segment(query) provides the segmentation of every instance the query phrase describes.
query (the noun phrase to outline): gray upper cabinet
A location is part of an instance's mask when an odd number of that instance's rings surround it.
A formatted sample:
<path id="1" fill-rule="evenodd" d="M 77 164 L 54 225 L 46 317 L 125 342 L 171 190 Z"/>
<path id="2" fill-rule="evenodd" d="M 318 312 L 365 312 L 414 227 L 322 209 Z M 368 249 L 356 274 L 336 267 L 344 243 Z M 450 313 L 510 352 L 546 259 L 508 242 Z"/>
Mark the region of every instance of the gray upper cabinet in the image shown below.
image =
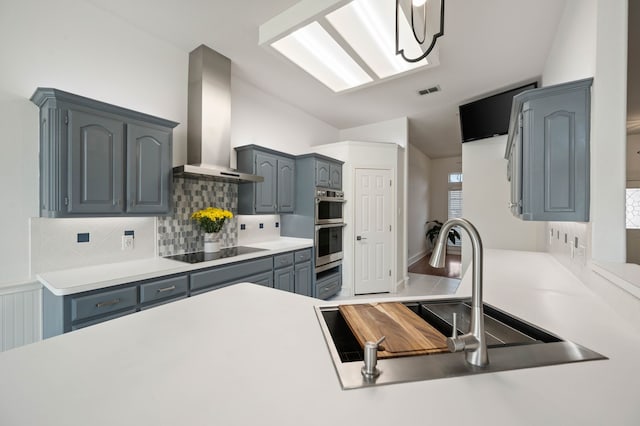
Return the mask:
<path id="1" fill-rule="evenodd" d="M 178 123 L 90 99 L 51 88 L 38 88 L 31 99 L 40 109 L 40 211 L 42 217 L 72 217 L 95 216 L 145 215 L 167 214 L 170 208 L 172 152 L 172 130 Z"/>
<path id="2" fill-rule="evenodd" d="M 541 221 L 589 221 L 589 147 L 590 125 L 590 92 L 592 78 L 573 82 L 526 91 L 514 97 L 506 152 L 505 157 L 508 161 L 507 172 L 511 187 L 510 209 L 514 215 L 524 220 Z"/>
<path id="3" fill-rule="evenodd" d="M 277 195 L 278 211 L 281 213 L 293 213 L 295 206 L 295 161 L 290 158 L 286 158 L 282 157 L 277 160 L 278 175 L 277 178 Z"/>
<path id="4" fill-rule="evenodd" d="M 342 190 L 342 164 L 336 163 L 330 163 L 330 188 L 335 189 Z"/>
<path id="5" fill-rule="evenodd" d="M 264 177 L 264 181 L 255 184 L 255 213 L 275 213 L 277 210 L 277 180 L 278 176 L 277 159 L 275 156 L 256 152 L 255 157 L 255 166 L 256 174 Z"/>
<path id="6" fill-rule="evenodd" d="M 293 213 L 295 206 L 295 162 L 293 157 L 283 153 L 254 145 L 249 145 L 235 148 L 237 153 L 237 165 L 239 171 L 258 175 L 263 177 L 265 181 L 258 183 L 239 183 L 239 197 L 238 208 L 239 214 L 258 214 Z"/>
<path id="7" fill-rule="evenodd" d="M 315 168 L 316 172 L 316 186 L 319 187 L 329 188 L 331 184 L 330 177 L 330 165 L 328 161 L 320 160 L 316 160 Z"/>
<path id="8" fill-rule="evenodd" d="M 341 190 L 342 188 L 342 163 L 316 154 L 311 154 L 316 157 L 315 159 L 315 186 L 325 188 Z"/>
<path id="9" fill-rule="evenodd" d="M 158 129 L 130 123 L 127 127 L 127 202 L 126 211 L 132 213 L 152 213 L 169 211 L 169 198 L 171 193 L 172 171 L 172 158 L 171 145 L 172 131 L 165 129 Z"/>
<path id="10" fill-rule="evenodd" d="M 70 148 L 69 175 L 70 181 L 70 190 L 64 204 L 68 204 L 68 212 L 72 214 L 91 214 L 110 213 L 117 214 L 122 211 L 123 189 L 123 156 L 124 122 L 96 115 L 69 109 L 67 114 Z"/>

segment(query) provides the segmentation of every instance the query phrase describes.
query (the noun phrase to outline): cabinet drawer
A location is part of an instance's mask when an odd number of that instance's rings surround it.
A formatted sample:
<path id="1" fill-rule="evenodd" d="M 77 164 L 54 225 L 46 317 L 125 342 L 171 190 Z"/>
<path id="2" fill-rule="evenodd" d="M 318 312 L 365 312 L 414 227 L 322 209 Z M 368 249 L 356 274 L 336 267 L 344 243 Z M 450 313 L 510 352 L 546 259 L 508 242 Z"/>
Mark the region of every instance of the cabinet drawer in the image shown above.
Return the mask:
<path id="1" fill-rule="evenodd" d="M 218 267 L 205 271 L 190 274 L 190 288 L 192 291 L 211 286 L 223 284 L 231 282 L 240 282 L 242 278 L 265 272 L 272 272 L 273 268 L 273 261 L 272 257 L 266 257 L 255 260 L 237 263 L 225 266 Z"/>
<path id="2" fill-rule="evenodd" d="M 167 298 L 172 297 L 176 297 L 182 295 L 186 295 L 188 286 L 188 277 L 185 275 L 147 283 L 140 285 L 140 303 L 145 303 Z"/>
<path id="3" fill-rule="evenodd" d="M 341 289 L 342 279 L 341 274 L 337 274 L 317 282 L 316 287 L 316 297 L 320 299 L 325 299 L 337 293 Z"/>
<path id="4" fill-rule="evenodd" d="M 311 249 L 307 249 L 303 250 L 300 250 L 295 252 L 295 263 L 298 263 L 308 261 L 311 259 Z"/>
<path id="5" fill-rule="evenodd" d="M 293 252 L 288 252 L 290 253 L 286 253 L 274 256 L 274 268 L 276 269 L 286 267 L 292 265 L 293 265 L 294 260 L 294 256 Z"/>
<path id="6" fill-rule="evenodd" d="M 80 329 L 100 323 L 137 312 L 135 308 L 133 308 L 128 310 L 114 314 L 110 315 L 103 316 L 96 319 L 83 321 L 75 324 L 70 327 L 72 331 Z"/>
<path id="7" fill-rule="evenodd" d="M 271 272 L 264 273 L 245 278 L 240 282 L 247 282 L 261 285 L 272 288 L 274 287 L 273 276 Z"/>
<path id="8" fill-rule="evenodd" d="M 123 288 L 84 296 L 71 298 L 71 320 L 74 321 L 85 318 L 88 318 L 121 310 L 131 307 L 134 307 L 137 303 L 137 286 Z"/>
<path id="9" fill-rule="evenodd" d="M 140 308 L 140 311 L 142 311 L 153 308 L 163 305 L 167 304 L 183 299 L 187 298 L 187 294 L 185 292 L 184 294 L 175 296 L 170 298 L 162 299 L 157 300 L 156 302 L 145 305 Z"/>

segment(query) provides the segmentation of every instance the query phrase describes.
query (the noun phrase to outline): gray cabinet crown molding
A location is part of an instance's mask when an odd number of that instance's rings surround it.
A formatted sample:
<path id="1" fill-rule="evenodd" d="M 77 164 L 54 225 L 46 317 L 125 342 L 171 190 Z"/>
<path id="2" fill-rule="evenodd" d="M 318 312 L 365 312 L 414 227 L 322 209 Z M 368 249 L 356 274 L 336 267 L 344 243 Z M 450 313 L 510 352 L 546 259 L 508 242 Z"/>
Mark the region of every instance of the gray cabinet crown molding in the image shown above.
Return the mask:
<path id="1" fill-rule="evenodd" d="M 64 102 L 68 102 L 77 105 L 99 110 L 110 114 L 126 116 L 131 119 L 158 125 L 164 127 L 175 128 L 179 123 L 140 112 L 111 104 L 52 88 L 48 88 L 38 87 L 30 99 L 35 104 L 40 108 L 49 100 Z"/>

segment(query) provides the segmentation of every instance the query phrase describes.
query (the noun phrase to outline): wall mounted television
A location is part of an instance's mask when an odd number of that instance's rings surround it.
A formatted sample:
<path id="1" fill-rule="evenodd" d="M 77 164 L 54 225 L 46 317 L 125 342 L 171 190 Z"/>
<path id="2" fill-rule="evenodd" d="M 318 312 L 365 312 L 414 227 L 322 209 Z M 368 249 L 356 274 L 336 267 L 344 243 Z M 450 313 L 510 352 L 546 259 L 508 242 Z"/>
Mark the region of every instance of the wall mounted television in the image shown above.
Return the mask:
<path id="1" fill-rule="evenodd" d="M 533 82 L 528 84 L 468 103 L 459 106 L 459 114 L 462 137 L 462 143 L 483 139 L 508 133 L 510 115 L 513 97 L 514 96 L 526 90 L 537 88 L 537 82 Z"/>

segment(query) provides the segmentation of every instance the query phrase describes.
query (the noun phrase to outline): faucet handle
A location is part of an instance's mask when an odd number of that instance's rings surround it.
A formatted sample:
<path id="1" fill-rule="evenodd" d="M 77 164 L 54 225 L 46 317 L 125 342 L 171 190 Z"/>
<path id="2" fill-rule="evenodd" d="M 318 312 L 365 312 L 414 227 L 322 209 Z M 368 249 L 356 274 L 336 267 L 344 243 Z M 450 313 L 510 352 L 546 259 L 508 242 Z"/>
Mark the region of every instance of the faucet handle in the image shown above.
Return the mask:
<path id="1" fill-rule="evenodd" d="M 446 339 L 447 345 L 450 352 L 459 352 L 465 350 L 465 344 L 463 340 L 458 338 L 457 323 L 457 313 L 454 312 L 452 315 L 452 336 Z"/>
<path id="2" fill-rule="evenodd" d="M 457 313 L 454 312 L 452 318 L 452 334 L 451 338 L 454 339 L 456 339 L 458 335 L 457 326 Z"/>

